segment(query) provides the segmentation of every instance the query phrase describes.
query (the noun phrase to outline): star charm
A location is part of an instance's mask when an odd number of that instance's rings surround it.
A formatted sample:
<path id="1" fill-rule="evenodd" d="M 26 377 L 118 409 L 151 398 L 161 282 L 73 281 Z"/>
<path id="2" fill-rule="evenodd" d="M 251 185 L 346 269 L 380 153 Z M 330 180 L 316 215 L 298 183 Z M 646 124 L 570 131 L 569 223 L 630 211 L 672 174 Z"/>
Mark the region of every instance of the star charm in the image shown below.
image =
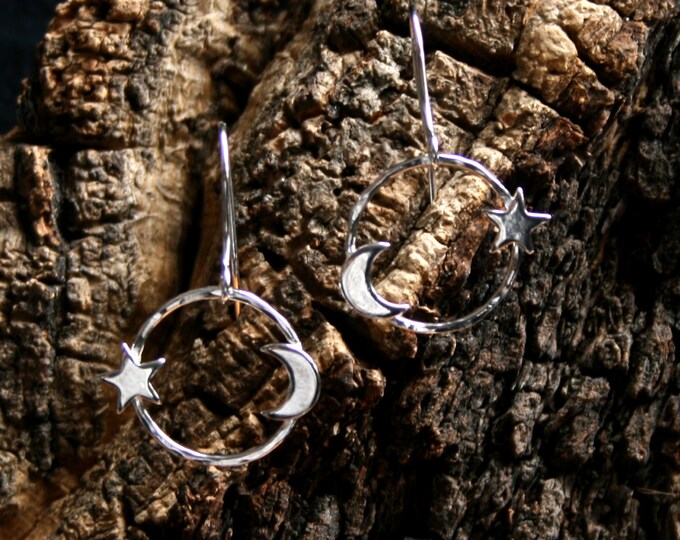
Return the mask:
<path id="1" fill-rule="evenodd" d="M 551 214 L 530 212 L 526 210 L 525 201 L 522 189 L 518 187 L 506 210 L 489 210 L 484 213 L 497 225 L 498 231 L 493 248 L 494 252 L 508 244 L 515 243 L 527 253 L 533 253 L 534 249 L 531 237 L 532 230 L 551 219 Z"/>
<path id="2" fill-rule="evenodd" d="M 150 379 L 154 376 L 156 372 L 165 362 L 165 358 L 160 358 L 154 361 L 141 365 L 139 360 L 132 352 L 127 344 L 123 343 L 122 347 L 125 355 L 123 360 L 123 364 L 119 370 L 108 372 L 98 375 L 101 380 L 116 387 L 119 393 L 118 408 L 119 413 L 137 396 L 145 398 L 160 404 L 160 399 L 156 391 L 151 384 Z"/>

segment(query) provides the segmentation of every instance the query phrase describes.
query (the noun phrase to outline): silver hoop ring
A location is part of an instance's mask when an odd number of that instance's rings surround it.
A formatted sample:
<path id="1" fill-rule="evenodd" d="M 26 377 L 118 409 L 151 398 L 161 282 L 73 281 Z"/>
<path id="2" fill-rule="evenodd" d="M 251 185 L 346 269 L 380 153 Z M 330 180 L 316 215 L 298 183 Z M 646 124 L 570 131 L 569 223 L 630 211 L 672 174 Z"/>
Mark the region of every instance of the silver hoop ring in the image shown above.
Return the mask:
<path id="1" fill-rule="evenodd" d="M 371 266 L 374 259 L 390 245 L 386 242 L 378 242 L 356 248 L 356 240 L 359 221 L 368 204 L 378 190 L 395 175 L 425 166 L 441 165 L 471 172 L 485 180 L 500 198 L 508 210 L 514 198 L 496 176 L 477 161 L 455 154 L 439 153 L 433 158 L 427 155 L 421 156 L 399 163 L 389 169 L 363 192 L 350 212 L 349 229 L 346 244 L 346 260 L 342 268 L 341 289 L 345 298 L 352 307 L 367 317 L 388 319 L 394 325 L 419 333 L 431 334 L 457 331 L 477 323 L 495 309 L 509 293 L 517 275 L 520 258 L 520 252 L 517 244 L 511 244 L 510 258 L 508 262 L 503 280 L 491 297 L 478 308 L 463 316 L 436 322 L 420 321 L 406 317 L 400 314 L 412 308 L 407 304 L 396 304 L 388 301 L 380 296 L 372 285 Z"/>
<path id="2" fill-rule="evenodd" d="M 520 248 L 529 253 L 533 252 L 531 231 L 550 219 L 551 215 L 527 211 L 522 189 L 518 188 L 514 196 L 510 194 L 498 178 L 478 162 L 459 155 L 439 152 L 439 141 L 435 133 L 433 117 L 427 84 L 424 47 L 420 21 L 413 2 L 411 2 L 409 19 L 412 42 L 412 55 L 415 84 L 419 102 L 425 143 L 428 154 L 399 163 L 388 170 L 362 193 L 350 213 L 346 250 L 346 260 L 343 266 L 340 285 L 343 295 L 350 305 L 367 317 L 387 319 L 393 324 L 415 332 L 428 334 L 451 332 L 473 325 L 492 312 L 508 294 L 516 277 L 520 258 Z M 492 296 L 478 308 L 466 315 L 437 322 L 428 322 L 407 318 L 401 314 L 411 309 L 410 305 L 393 303 L 380 296 L 372 285 L 371 268 L 374 259 L 383 251 L 389 247 L 389 243 L 379 242 L 356 248 L 357 231 L 359 219 L 376 191 L 395 175 L 422 166 L 428 166 L 429 199 L 431 204 L 436 198 L 435 169 L 437 165 L 449 166 L 473 173 L 485 180 L 502 200 L 505 210 L 493 209 L 484 213 L 496 224 L 498 230 L 493 249 L 497 250 L 509 245 L 511 249 L 509 261 L 503 280 Z"/>
<path id="3" fill-rule="evenodd" d="M 173 298 L 152 314 L 142 326 L 130 350 L 133 356 L 141 359 L 146 342 L 152 331 L 167 317 L 175 311 L 190 304 L 205 301 L 236 301 L 251 307 L 268 317 L 279 328 L 292 349 L 303 352 L 298 337 L 290 324 L 276 309 L 256 295 L 248 291 L 230 288 L 225 291 L 222 287 L 207 287 L 189 291 Z M 296 418 L 286 418 L 266 442 L 242 452 L 231 454 L 209 454 L 194 450 L 180 444 L 173 439 L 154 421 L 141 397 L 135 396 L 132 402 L 139 418 L 155 439 L 172 453 L 184 458 L 214 466 L 231 467 L 248 463 L 259 459 L 268 454 L 282 442 L 294 426 Z M 309 365 L 316 369 L 314 362 L 309 358 Z M 288 364 L 284 363 L 289 370 Z M 289 398 L 291 393 L 289 388 Z"/>
<path id="4" fill-rule="evenodd" d="M 221 263 L 222 270 L 219 287 L 208 287 L 192 290 L 177 296 L 167 302 L 148 318 L 139 331 L 132 347 L 122 343 L 124 354 L 120 369 L 99 374 L 100 380 L 118 389 L 118 412 L 124 410 L 127 405 L 132 403 L 140 420 L 155 439 L 171 452 L 181 457 L 210 465 L 226 467 L 237 466 L 259 459 L 274 450 L 285 438 L 294 426 L 295 420 L 310 411 L 319 397 L 320 377 L 318 368 L 313 360 L 303 349 L 298 337 L 289 322 L 273 307 L 255 294 L 238 288 L 239 280 L 238 261 L 236 253 L 236 233 L 234 197 L 226 126 L 220 123 L 218 132 L 222 167 L 221 195 L 224 234 Z M 274 343 L 261 347 L 261 351 L 275 358 L 285 366 L 289 381 L 287 398 L 283 404 L 272 410 L 261 412 L 264 416 L 281 422 L 280 426 L 264 443 L 245 451 L 232 454 L 208 454 L 191 449 L 176 442 L 153 420 L 142 399 L 160 403 L 160 398 L 150 380 L 165 362 L 164 357 L 142 364 L 142 355 L 147 340 L 157 325 L 173 312 L 186 305 L 206 301 L 234 302 L 234 317 L 238 318 L 241 304 L 248 305 L 269 318 L 279 328 L 288 343 Z"/>

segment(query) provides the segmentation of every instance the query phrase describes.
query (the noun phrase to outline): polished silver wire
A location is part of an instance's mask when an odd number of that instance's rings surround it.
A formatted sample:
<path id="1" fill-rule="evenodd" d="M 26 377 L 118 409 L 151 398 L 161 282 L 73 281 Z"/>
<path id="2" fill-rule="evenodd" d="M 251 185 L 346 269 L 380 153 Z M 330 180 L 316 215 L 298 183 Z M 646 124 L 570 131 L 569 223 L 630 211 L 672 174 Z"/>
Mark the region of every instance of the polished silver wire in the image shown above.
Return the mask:
<path id="1" fill-rule="evenodd" d="M 230 162 L 228 138 L 226 124 L 220 123 L 218 129 L 221 163 L 221 198 L 223 222 L 223 245 L 221 263 L 221 287 L 226 298 L 230 288 L 239 288 L 239 272 L 236 248 L 237 243 L 236 234 L 235 200 L 234 196 Z"/>
<path id="2" fill-rule="evenodd" d="M 128 404 L 132 403 L 140 420 L 155 439 L 172 453 L 187 459 L 215 466 L 228 467 L 241 465 L 261 458 L 276 448 L 290 432 L 296 421 L 313 407 L 319 397 L 320 379 L 318 368 L 312 358 L 303 350 L 299 339 L 287 319 L 268 303 L 253 293 L 238 288 L 239 278 L 236 244 L 235 209 L 226 126 L 219 124 L 219 140 L 222 170 L 221 183 L 223 230 L 223 242 L 220 283 L 219 287 L 207 287 L 188 291 L 169 300 L 148 318 L 141 327 L 131 347 L 123 343 L 123 361 L 120 370 L 100 374 L 99 379 L 118 388 L 119 394 L 119 412 Z M 187 305 L 203 301 L 232 302 L 236 308 L 242 304 L 249 306 L 264 315 L 278 327 L 287 342 L 266 345 L 260 350 L 281 362 L 287 370 L 289 382 L 287 397 L 283 405 L 261 414 L 281 423 L 279 427 L 261 444 L 241 452 L 230 454 L 210 454 L 191 449 L 175 441 L 154 421 L 147 409 L 145 399 L 160 404 L 160 398 L 149 381 L 166 361 L 160 359 L 142 364 L 142 356 L 145 345 L 153 330 L 170 314 Z"/>
<path id="3" fill-rule="evenodd" d="M 234 467 L 260 459 L 279 446 L 290 432 L 295 423 L 295 418 L 283 420 L 276 431 L 263 443 L 239 453 L 227 454 L 209 454 L 192 449 L 178 443 L 163 430 L 152 418 L 142 398 L 136 396 L 132 402 L 138 417 L 154 438 L 173 454 L 190 460 L 220 467 Z M 189 304 L 204 301 L 225 301 L 223 288 L 207 287 L 188 291 L 172 299 L 158 309 L 141 327 L 130 349 L 136 358 L 141 358 L 147 339 L 155 328 L 173 312 Z M 242 303 L 251 307 L 262 313 L 275 323 L 282 332 L 288 343 L 301 348 L 298 337 L 288 321 L 269 304 L 249 291 L 229 288 L 226 300 Z"/>
<path id="4" fill-rule="evenodd" d="M 428 168 L 429 197 L 432 204 L 436 198 L 437 192 L 436 178 L 435 177 L 437 158 L 439 150 L 439 141 L 435 131 L 432 108 L 428 89 L 423 38 L 419 18 L 413 1 L 410 7 L 410 30 L 412 41 L 412 57 L 415 81 L 424 133 L 427 155 L 429 159 Z"/>
<path id="5" fill-rule="evenodd" d="M 364 190 L 350 212 L 347 237 L 345 245 L 346 259 L 341 272 L 340 288 L 344 297 L 353 308 L 366 317 L 384 319 L 395 325 L 415 332 L 429 334 L 457 331 L 475 324 L 492 312 L 509 293 L 516 278 L 521 256 L 520 249 L 530 253 L 534 250 L 531 238 L 531 231 L 550 219 L 551 215 L 526 211 L 523 190 L 519 188 L 512 196 L 500 180 L 485 167 L 476 161 L 456 154 L 439 153 L 439 141 L 435 132 L 432 110 L 427 84 L 423 38 L 419 19 L 415 6 L 415 1 L 411 0 L 409 8 L 414 73 L 425 139 L 426 155 L 415 157 L 393 166 Z M 504 208 L 485 211 L 486 215 L 493 221 L 498 230 L 493 251 L 509 246 L 510 252 L 503 277 L 499 286 L 481 306 L 462 316 L 433 322 L 421 321 L 406 317 L 403 313 L 412 308 L 406 304 L 396 304 L 380 296 L 372 284 L 372 262 L 390 245 L 385 242 L 376 242 L 356 248 L 359 222 L 367 206 L 377 191 L 396 175 L 421 167 L 427 167 L 430 203 L 434 202 L 437 192 L 435 173 L 437 166 L 446 166 L 472 173 L 483 179 L 501 200 Z"/>
<path id="6" fill-rule="evenodd" d="M 353 265 L 362 251 L 371 249 L 376 244 L 370 244 L 357 249 L 356 244 L 359 222 L 368 204 L 379 189 L 397 175 L 429 164 L 429 156 L 420 156 L 400 163 L 389 169 L 363 192 L 351 210 L 346 243 L 346 259 L 341 276 L 341 289 L 345 297 L 352 306 L 364 315 L 387 319 L 392 324 L 418 333 L 431 334 L 457 331 L 475 324 L 491 313 L 503 300 L 508 294 L 517 275 L 520 259 L 520 251 L 518 245 L 512 244 L 504 276 L 499 286 L 489 298 L 478 308 L 465 315 L 435 322 L 421 321 L 398 314 L 408 309 L 392 310 L 388 317 L 378 315 L 379 311 L 369 312 L 369 306 L 374 305 L 378 310 L 395 305 L 376 294 L 371 284 L 370 266 L 363 266 L 363 272 L 354 271 Z M 437 157 L 438 164 L 472 173 L 484 179 L 499 197 L 507 209 L 514 198 L 497 177 L 482 165 L 474 160 L 455 154 L 440 153 Z M 386 243 L 379 243 L 387 247 Z"/>

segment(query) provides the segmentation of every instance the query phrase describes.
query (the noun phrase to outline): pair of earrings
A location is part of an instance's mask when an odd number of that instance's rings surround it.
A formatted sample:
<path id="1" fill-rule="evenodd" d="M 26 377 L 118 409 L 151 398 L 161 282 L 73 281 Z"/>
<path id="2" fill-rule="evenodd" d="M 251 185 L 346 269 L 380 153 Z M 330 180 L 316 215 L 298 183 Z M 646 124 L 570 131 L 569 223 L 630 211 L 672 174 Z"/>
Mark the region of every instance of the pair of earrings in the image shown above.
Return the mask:
<path id="1" fill-rule="evenodd" d="M 222 467 L 238 466 L 262 458 L 276 448 L 291 431 L 296 421 L 313 407 L 319 397 L 320 377 L 316 364 L 304 350 L 292 326 L 275 308 L 253 293 L 239 288 L 234 201 L 226 129 L 221 123 L 219 133 L 222 164 L 222 209 L 224 224 L 221 282 L 219 286 L 191 290 L 172 299 L 161 307 L 143 324 L 131 346 L 123 344 L 123 363 L 119 370 L 99 375 L 102 380 L 116 387 L 119 393 L 118 408 L 119 412 L 131 403 L 142 423 L 155 439 L 171 452 L 186 459 Z M 551 218 L 550 214 L 527 212 L 521 187 L 512 196 L 499 179 L 478 162 L 456 154 L 440 153 L 427 86 L 423 40 L 418 16 L 413 6 L 410 11 L 410 25 L 413 48 L 413 63 L 427 149 L 427 154 L 404 161 L 390 168 L 362 193 L 350 213 L 345 262 L 341 271 L 340 287 L 344 297 L 353 308 L 366 317 L 385 319 L 397 326 L 419 333 L 440 333 L 456 331 L 473 325 L 493 311 L 508 294 L 517 274 L 521 250 L 532 253 L 531 231 Z M 186 305 L 204 301 L 235 302 L 237 317 L 239 304 L 244 304 L 263 314 L 279 328 L 287 342 L 267 345 L 261 349 L 284 364 L 289 378 L 288 395 L 283 405 L 262 415 L 281 422 L 277 430 L 262 444 L 236 454 L 208 454 L 183 446 L 169 436 L 150 416 L 143 399 L 160 404 L 159 397 L 150 380 L 166 360 L 162 358 L 142 364 L 142 353 L 150 334 L 167 316 Z M 428 167 L 430 203 L 436 198 L 435 166 L 445 166 L 475 174 L 485 180 L 502 202 L 505 208 L 489 210 L 486 214 L 498 228 L 493 250 L 510 247 L 510 258 L 501 284 L 483 305 L 466 315 L 437 322 L 420 321 L 406 317 L 404 313 L 411 309 L 409 305 L 392 303 L 379 295 L 372 284 L 371 267 L 375 258 L 390 246 L 387 242 L 376 242 L 357 248 L 356 243 L 359 220 L 373 196 L 386 183 L 398 174 L 422 167 Z"/>

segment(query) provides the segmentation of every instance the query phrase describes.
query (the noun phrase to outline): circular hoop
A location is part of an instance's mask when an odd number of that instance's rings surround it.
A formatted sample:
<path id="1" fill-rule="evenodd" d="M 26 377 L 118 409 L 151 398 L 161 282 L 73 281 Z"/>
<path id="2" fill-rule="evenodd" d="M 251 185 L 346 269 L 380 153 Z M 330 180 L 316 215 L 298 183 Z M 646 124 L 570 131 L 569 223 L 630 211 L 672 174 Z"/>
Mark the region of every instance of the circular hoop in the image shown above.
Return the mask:
<path id="1" fill-rule="evenodd" d="M 150 316 L 142 326 L 130 349 L 132 353 L 141 359 L 146 342 L 152 331 L 169 315 L 180 308 L 190 304 L 202 301 L 224 301 L 229 300 L 239 302 L 251 307 L 268 317 L 281 331 L 290 345 L 301 347 L 298 337 L 289 322 L 272 306 L 251 292 L 239 289 L 228 288 L 224 292 L 222 287 L 205 287 L 180 294 L 166 303 Z M 132 402 L 139 418 L 153 437 L 172 453 L 184 458 L 214 466 L 231 467 L 248 463 L 264 457 L 282 443 L 295 424 L 295 418 L 284 419 L 279 427 L 266 442 L 242 452 L 231 454 L 208 454 L 191 449 L 178 443 L 162 430 L 149 413 L 143 400 L 139 397 L 134 397 Z"/>
<path id="2" fill-rule="evenodd" d="M 481 164 L 473 160 L 456 154 L 439 153 L 433 158 L 427 155 L 410 159 L 393 166 L 363 192 L 350 212 L 349 229 L 346 244 L 346 260 L 342 270 L 341 287 L 343 294 L 348 302 L 361 313 L 370 317 L 385 318 L 395 325 L 419 333 L 445 333 L 459 330 L 475 324 L 492 312 L 509 293 L 516 277 L 521 253 L 517 244 L 512 244 L 510 255 L 503 280 L 492 296 L 478 308 L 463 316 L 436 322 L 419 321 L 400 315 L 411 306 L 391 303 L 378 295 L 371 283 L 371 264 L 374 258 L 390 244 L 382 242 L 356 248 L 356 241 L 359 221 L 368 204 L 378 190 L 395 175 L 423 166 L 441 165 L 471 172 L 482 178 L 498 194 L 507 210 L 514 199 L 498 178 Z M 372 301 L 382 308 L 370 313 L 365 308 Z"/>

